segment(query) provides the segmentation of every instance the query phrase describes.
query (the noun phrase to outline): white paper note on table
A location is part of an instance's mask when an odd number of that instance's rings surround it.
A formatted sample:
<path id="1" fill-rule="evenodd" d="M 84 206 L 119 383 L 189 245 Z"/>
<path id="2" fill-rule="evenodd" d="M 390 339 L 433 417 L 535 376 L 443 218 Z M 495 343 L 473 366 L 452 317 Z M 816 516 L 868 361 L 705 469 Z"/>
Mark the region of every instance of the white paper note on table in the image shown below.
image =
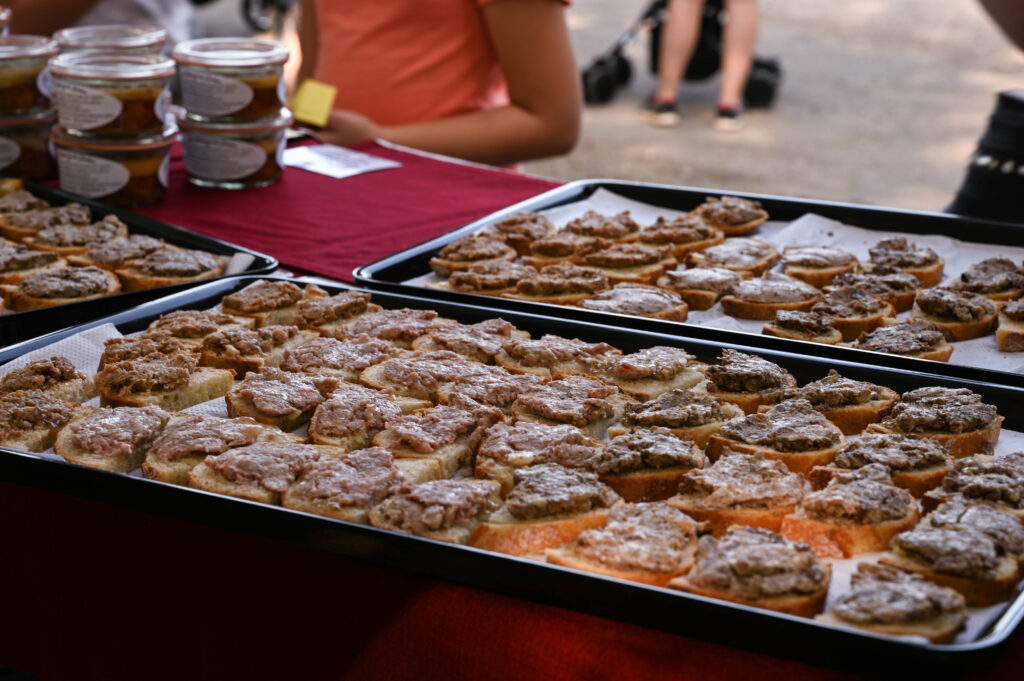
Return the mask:
<path id="1" fill-rule="evenodd" d="M 284 161 L 286 165 L 325 175 L 339 179 L 370 172 L 401 167 L 400 162 L 374 156 L 335 145 L 324 144 L 318 145 L 297 147 L 284 150 Z"/>

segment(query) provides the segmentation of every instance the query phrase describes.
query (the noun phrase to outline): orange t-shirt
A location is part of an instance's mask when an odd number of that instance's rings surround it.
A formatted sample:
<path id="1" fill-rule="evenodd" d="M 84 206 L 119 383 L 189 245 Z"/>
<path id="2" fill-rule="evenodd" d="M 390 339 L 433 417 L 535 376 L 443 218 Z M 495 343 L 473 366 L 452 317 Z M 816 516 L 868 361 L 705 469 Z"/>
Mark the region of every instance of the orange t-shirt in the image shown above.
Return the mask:
<path id="1" fill-rule="evenodd" d="M 509 103 L 504 77 L 486 29 L 480 7 L 495 0 L 316 0 L 319 46 L 315 79 L 336 86 L 338 90 L 334 108 L 357 111 L 380 124 L 393 125 L 434 120 L 469 111 L 494 108 Z"/>

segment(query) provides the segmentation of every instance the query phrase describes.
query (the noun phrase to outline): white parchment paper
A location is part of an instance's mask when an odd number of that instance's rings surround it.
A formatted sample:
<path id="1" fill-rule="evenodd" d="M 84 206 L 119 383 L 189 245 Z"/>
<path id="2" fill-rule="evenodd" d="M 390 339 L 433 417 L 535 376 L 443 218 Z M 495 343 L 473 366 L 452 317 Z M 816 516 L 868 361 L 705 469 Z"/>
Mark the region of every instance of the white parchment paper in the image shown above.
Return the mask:
<path id="1" fill-rule="evenodd" d="M 786 246 L 832 246 L 847 250 L 863 261 L 869 260 L 869 248 L 881 239 L 891 236 L 903 236 L 919 246 L 933 248 L 945 261 L 943 284 L 956 280 L 970 265 L 991 257 L 1005 257 L 1017 262 L 1024 262 L 1024 247 L 973 243 L 941 235 L 924 235 L 863 229 L 814 214 L 808 214 L 792 222 L 768 221 L 749 236 L 768 242 L 781 252 Z M 641 226 L 653 224 L 659 215 L 671 219 L 684 213 L 649 205 L 600 189 L 587 199 L 542 211 L 559 228 L 589 210 L 611 215 L 627 209 Z M 954 351 L 949 361 L 953 364 L 1024 374 L 1024 353 L 1000 353 L 993 334 L 979 338 L 953 343 Z M 719 304 L 706 311 L 691 310 L 686 322 L 760 335 L 765 321 L 739 319 L 724 314 Z M 408 280 L 404 284 L 420 287 L 444 281 L 431 272 Z M 901 319 L 910 318 L 910 311 L 896 315 Z M 776 265 L 773 271 L 781 272 L 781 265 Z"/>

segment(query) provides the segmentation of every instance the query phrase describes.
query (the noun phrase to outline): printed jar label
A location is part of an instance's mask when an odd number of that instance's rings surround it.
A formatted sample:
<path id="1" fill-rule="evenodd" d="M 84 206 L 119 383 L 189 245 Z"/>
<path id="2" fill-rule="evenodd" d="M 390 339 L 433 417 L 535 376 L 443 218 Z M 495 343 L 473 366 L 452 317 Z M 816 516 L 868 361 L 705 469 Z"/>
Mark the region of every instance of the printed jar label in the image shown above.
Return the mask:
<path id="1" fill-rule="evenodd" d="M 57 154 L 60 184 L 63 190 L 91 198 L 101 198 L 115 193 L 124 187 L 130 180 L 130 172 L 124 165 L 110 160 L 61 149 Z"/>
<path id="2" fill-rule="evenodd" d="M 56 83 L 55 96 L 61 125 L 68 129 L 89 130 L 101 127 L 117 119 L 122 114 L 122 105 L 120 100 L 98 89 L 67 82 Z"/>
<path id="3" fill-rule="evenodd" d="M 0 170 L 5 169 L 17 161 L 21 154 L 21 146 L 14 141 L 4 136 L 0 136 Z"/>
<path id="4" fill-rule="evenodd" d="M 53 78 L 51 73 L 47 67 L 41 70 L 37 76 L 36 81 L 36 85 L 39 92 L 49 99 L 53 99 Z"/>
<path id="5" fill-rule="evenodd" d="M 172 98 L 171 92 L 169 86 L 165 86 L 156 100 L 154 106 L 154 112 L 157 119 L 166 125 L 174 122 L 174 116 L 170 109 Z"/>
<path id="6" fill-rule="evenodd" d="M 180 72 L 183 104 L 188 111 L 203 116 L 226 116 L 241 110 L 253 100 L 253 90 L 245 83 L 237 79 L 207 72 L 189 69 Z"/>
<path id="7" fill-rule="evenodd" d="M 248 142 L 197 133 L 187 133 L 184 137 L 183 145 L 185 167 L 189 174 L 202 179 L 217 181 L 236 180 L 245 178 L 257 172 L 267 162 L 267 153 L 261 146 Z"/>
<path id="8" fill-rule="evenodd" d="M 170 156 L 165 156 L 158 169 L 157 176 L 159 182 L 166 188 L 169 183 L 169 176 Z"/>

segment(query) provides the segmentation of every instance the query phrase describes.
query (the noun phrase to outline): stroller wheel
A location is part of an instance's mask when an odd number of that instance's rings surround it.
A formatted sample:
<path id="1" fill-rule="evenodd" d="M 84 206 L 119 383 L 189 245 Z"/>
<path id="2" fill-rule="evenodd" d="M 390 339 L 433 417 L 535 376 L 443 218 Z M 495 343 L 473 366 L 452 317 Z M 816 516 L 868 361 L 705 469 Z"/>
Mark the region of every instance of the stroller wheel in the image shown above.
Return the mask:
<path id="1" fill-rule="evenodd" d="M 598 58 L 582 72 L 582 85 L 585 103 L 593 104 L 610 102 L 614 95 L 616 86 L 616 72 L 614 63 L 605 58 Z"/>
<path id="2" fill-rule="evenodd" d="M 629 60 L 617 50 L 609 57 L 614 66 L 615 72 L 615 78 L 617 85 L 622 86 L 626 85 L 630 80 L 632 76 L 632 67 Z"/>
<path id="3" fill-rule="evenodd" d="M 774 103 L 782 78 L 782 72 L 780 64 L 776 59 L 766 58 L 755 58 L 744 92 L 744 100 L 747 108 L 770 108 Z"/>

